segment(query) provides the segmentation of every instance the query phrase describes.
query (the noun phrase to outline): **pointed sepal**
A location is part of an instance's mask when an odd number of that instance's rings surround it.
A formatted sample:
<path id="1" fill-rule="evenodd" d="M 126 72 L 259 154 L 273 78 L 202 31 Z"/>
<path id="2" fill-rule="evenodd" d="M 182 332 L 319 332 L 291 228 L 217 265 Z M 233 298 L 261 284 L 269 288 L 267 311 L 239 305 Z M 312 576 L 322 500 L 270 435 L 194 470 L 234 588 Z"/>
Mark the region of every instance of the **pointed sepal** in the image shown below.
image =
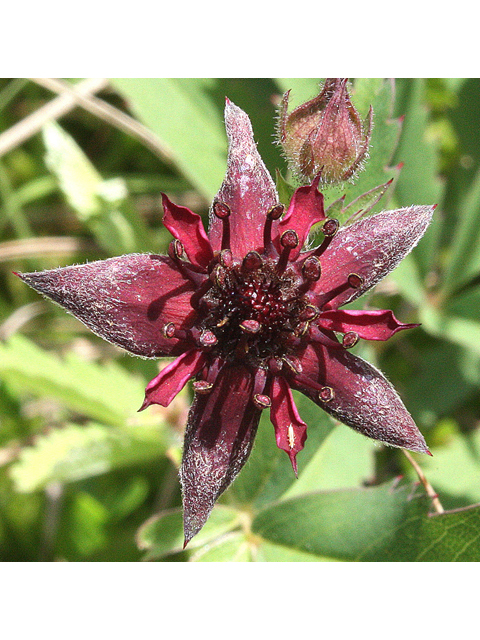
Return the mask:
<path id="1" fill-rule="evenodd" d="M 258 250 L 261 246 L 266 215 L 279 201 L 274 183 L 257 150 L 250 121 L 246 113 L 227 99 L 225 109 L 225 122 L 229 144 L 226 175 L 212 206 L 210 217 L 209 237 L 214 251 L 220 251 L 222 247 L 223 226 L 221 221 L 214 213 L 215 202 L 226 205 L 231 212 L 229 216 L 231 249 L 235 257 L 245 256 L 249 251 Z"/>
<path id="2" fill-rule="evenodd" d="M 256 433 L 261 412 L 252 400 L 253 376 L 246 368 L 239 366 L 229 366 L 221 370 L 210 392 L 206 394 L 197 394 L 190 412 L 186 432 L 181 472 L 184 512 L 185 544 L 203 527 L 217 499 L 233 481 L 245 463 L 251 451 Z"/>

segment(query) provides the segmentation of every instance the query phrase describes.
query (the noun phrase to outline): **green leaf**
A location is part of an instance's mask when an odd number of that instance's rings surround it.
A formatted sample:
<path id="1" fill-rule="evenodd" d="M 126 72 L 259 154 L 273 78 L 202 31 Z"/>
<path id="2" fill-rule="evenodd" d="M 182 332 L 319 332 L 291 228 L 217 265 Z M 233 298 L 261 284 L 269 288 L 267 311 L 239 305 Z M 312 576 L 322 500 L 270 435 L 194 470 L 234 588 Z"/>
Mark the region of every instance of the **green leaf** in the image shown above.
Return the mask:
<path id="1" fill-rule="evenodd" d="M 43 137 L 46 150 L 45 161 L 49 169 L 58 180 L 60 188 L 69 204 L 76 213 L 80 221 L 86 224 L 94 234 L 101 245 L 113 254 L 146 250 L 150 245 L 148 234 L 145 225 L 140 217 L 127 201 L 128 195 L 125 181 L 120 177 L 104 180 L 71 136 L 64 131 L 58 124 L 51 122 L 43 127 Z"/>
<path id="2" fill-rule="evenodd" d="M 50 122 L 43 127 L 43 138 L 46 149 L 45 162 L 50 171 L 57 177 L 60 189 L 65 195 L 69 204 L 78 214 L 80 219 L 87 220 L 91 217 L 101 213 L 101 204 L 99 198 L 98 191 L 103 179 L 70 135 L 65 132 L 56 122 Z"/>
<path id="3" fill-rule="evenodd" d="M 121 428 L 109 427 L 98 424 L 89 424 L 82 427 L 75 425 L 67 425 L 60 429 L 54 429 L 47 434 L 37 437 L 33 445 L 22 448 L 18 461 L 11 466 L 11 475 L 17 491 L 30 492 L 43 488 L 51 482 L 70 482 L 99 475 L 115 469 L 129 466 L 157 458 L 166 451 L 167 438 L 160 428 L 150 427 Z"/>
<path id="4" fill-rule="evenodd" d="M 440 495 L 442 502 L 445 506 L 443 494 L 447 494 L 450 500 L 454 500 L 455 506 L 463 506 L 475 503 L 480 503 L 480 484 L 478 480 L 480 476 L 480 430 L 465 434 L 459 434 L 449 438 L 445 446 L 436 448 L 434 457 L 423 461 L 422 468 L 430 483 Z"/>
<path id="5" fill-rule="evenodd" d="M 246 535 L 242 532 L 233 532 L 225 535 L 206 545 L 191 556 L 189 561 L 196 562 L 247 562 L 252 560 L 252 547 Z"/>
<path id="6" fill-rule="evenodd" d="M 446 262 L 442 289 L 443 295 L 449 295 L 454 289 L 459 289 L 480 272 L 480 236 L 478 232 L 480 224 L 480 169 L 459 206 L 457 217 L 458 221 L 450 247 L 449 258 Z"/>
<path id="7" fill-rule="evenodd" d="M 439 163 L 439 146 L 427 136 L 427 130 L 429 119 L 429 114 L 425 98 L 425 82 L 422 78 L 408 81 L 402 106 L 405 118 L 403 124 L 401 137 L 395 157 L 397 161 L 405 163 L 395 187 L 395 198 L 397 206 L 409 206 L 413 204 L 422 204 L 429 205 L 438 204 L 443 200 L 444 186 L 438 175 Z M 440 219 L 437 215 L 430 226 L 415 253 L 415 257 L 423 275 L 427 272 L 436 256 L 441 230 Z"/>
<path id="8" fill-rule="evenodd" d="M 424 496 L 415 496 L 411 486 L 394 489 L 392 484 L 373 488 L 308 494 L 272 505 L 259 513 L 253 520 L 252 531 L 268 541 L 315 555 L 339 560 L 388 562 L 395 561 L 478 561 L 480 557 L 479 547 L 480 533 L 480 506 L 433 516 L 428 516 L 429 500 Z"/>
<path id="9" fill-rule="evenodd" d="M 425 298 L 425 291 L 419 269 L 413 254 L 408 254 L 395 269 L 387 276 L 392 279 L 402 296 L 415 307 L 420 307 L 424 304 Z"/>
<path id="10" fill-rule="evenodd" d="M 80 556 L 87 556 L 104 547 L 107 541 L 107 532 L 106 527 L 108 520 L 108 511 L 103 505 L 90 494 L 83 492 L 79 492 L 75 494 L 72 502 L 67 509 L 66 519 L 68 520 L 68 534 L 69 542 Z"/>
<path id="11" fill-rule="evenodd" d="M 137 534 L 137 543 L 140 549 L 148 551 L 143 560 L 155 560 L 163 558 L 168 555 L 182 551 L 184 539 L 182 509 L 171 509 L 151 518 L 142 525 Z M 190 551 L 202 546 L 236 528 L 242 520 L 242 514 L 237 510 L 221 505 L 217 505 L 202 530 L 189 542 L 188 549 Z"/>
<path id="12" fill-rule="evenodd" d="M 440 310 L 425 304 L 420 310 L 420 319 L 426 330 L 433 335 L 447 339 L 474 352 L 475 354 L 480 355 L 480 322 L 466 318 L 450 315 Z"/>
<path id="13" fill-rule="evenodd" d="M 112 79 L 112 83 L 127 99 L 133 113 L 148 127 L 154 132 L 167 149 L 168 157 L 176 167 L 208 201 L 212 199 L 220 187 L 225 172 L 227 141 L 223 125 L 223 115 L 215 106 L 209 96 L 209 91 L 214 81 L 198 78 L 121 78 Z"/>
<path id="14" fill-rule="evenodd" d="M 392 180 L 373 188 L 359 196 L 339 212 L 343 219 L 347 218 L 349 223 L 353 222 L 369 213 L 380 200 L 386 192 L 390 185 Z"/>
<path id="15" fill-rule="evenodd" d="M 133 418 L 144 397 L 144 387 L 145 381 L 133 376 L 115 362 L 111 361 L 101 365 L 83 360 L 73 353 L 67 353 L 62 360 L 54 353 L 42 349 L 23 336 L 14 335 L 5 343 L 0 344 L 0 378 L 13 387 L 21 394 L 29 393 L 41 397 L 49 397 L 62 403 L 70 409 L 80 414 L 110 425 L 123 426 L 127 420 L 138 423 L 147 423 L 152 419 L 143 414 L 139 414 Z"/>
<path id="16" fill-rule="evenodd" d="M 362 436 L 345 425 L 337 425 L 329 434 L 308 463 L 302 474 L 283 495 L 281 499 L 286 499 L 313 491 L 335 489 L 360 486 L 374 475 L 374 457 L 375 445 L 372 440 Z"/>
<path id="17" fill-rule="evenodd" d="M 258 545 L 256 551 L 254 558 L 256 562 L 309 562 L 332 561 L 328 558 L 324 558 L 308 553 L 262 540 Z"/>
<path id="18" fill-rule="evenodd" d="M 401 385 L 401 395 L 406 405 L 416 420 L 423 425 L 433 426 L 440 417 L 457 410 L 468 397 L 474 394 L 480 382 L 480 359 L 477 355 L 443 339 L 428 339 L 420 335 L 413 356 L 408 363 L 402 357 L 402 367 L 408 366 L 408 372 L 402 376 Z"/>
<path id="19" fill-rule="evenodd" d="M 279 197 L 279 201 L 283 204 L 288 208 L 288 206 L 295 190 L 295 186 L 291 184 L 286 180 L 278 169 L 276 171 L 276 186 Z"/>
<path id="20" fill-rule="evenodd" d="M 480 287 L 472 287 L 456 295 L 447 301 L 444 308 L 446 314 L 454 316 L 460 316 L 475 321 L 480 322 Z"/>
<path id="21" fill-rule="evenodd" d="M 373 106 L 374 124 L 370 144 L 370 156 L 366 161 L 364 170 L 360 172 L 352 185 L 346 185 L 347 202 L 349 202 L 393 178 L 398 178 L 399 172 L 398 168 L 390 166 L 396 149 L 401 131 L 401 122 L 393 117 L 393 110 L 395 94 L 395 86 L 393 81 L 379 78 L 356 78 L 352 97 L 356 107 L 362 117 L 366 115 L 370 106 Z M 382 203 L 381 207 L 375 207 L 372 213 L 386 206 Z"/>

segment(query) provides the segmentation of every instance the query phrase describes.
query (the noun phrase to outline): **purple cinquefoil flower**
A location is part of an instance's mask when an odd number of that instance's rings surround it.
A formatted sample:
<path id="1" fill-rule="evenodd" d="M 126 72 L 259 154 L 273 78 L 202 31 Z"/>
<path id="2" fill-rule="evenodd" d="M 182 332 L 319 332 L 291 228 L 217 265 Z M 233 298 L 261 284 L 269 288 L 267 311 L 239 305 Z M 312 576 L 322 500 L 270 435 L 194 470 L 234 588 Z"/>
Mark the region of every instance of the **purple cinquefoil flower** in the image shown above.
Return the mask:
<path id="1" fill-rule="evenodd" d="M 359 339 L 386 340 L 398 331 L 418 325 L 401 324 L 390 311 L 339 310 L 341 306 L 359 297 L 390 272 L 421 238 L 432 216 L 433 206 L 416 206 L 380 213 L 341 229 L 336 220 L 326 219 L 318 176 L 311 185 L 297 188 L 286 213 L 279 202 L 276 189 L 257 151 L 248 115 L 227 100 L 225 115 L 229 144 L 228 171 L 211 208 L 209 231 L 206 235 L 200 216 L 164 197 L 164 224 L 174 237 L 167 255 L 134 254 L 86 264 L 20 275 L 25 282 L 68 310 L 99 336 L 142 357 L 176 357 L 147 386 L 142 410 L 155 402 L 166 407 L 192 377 L 195 395 L 188 419 L 181 471 L 186 542 L 202 528 L 217 499 L 238 474 L 250 454 L 262 410 L 269 409 L 278 446 L 287 453 L 297 473 L 296 455 L 305 445 L 307 427 L 297 412 L 291 389 L 301 391 L 332 416 L 367 436 L 395 446 L 429 454 L 425 441 L 393 387 L 376 368 L 348 351 Z M 317 248 L 303 248 L 313 224 L 322 224 L 323 240 Z"/>

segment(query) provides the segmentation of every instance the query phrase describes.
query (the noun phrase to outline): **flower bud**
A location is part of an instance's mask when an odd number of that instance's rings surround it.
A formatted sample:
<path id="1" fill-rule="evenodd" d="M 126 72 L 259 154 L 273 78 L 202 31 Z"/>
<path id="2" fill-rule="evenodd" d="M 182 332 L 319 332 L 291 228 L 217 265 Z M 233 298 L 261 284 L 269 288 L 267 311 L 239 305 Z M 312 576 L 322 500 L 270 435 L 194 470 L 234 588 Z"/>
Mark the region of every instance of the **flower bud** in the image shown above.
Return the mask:
<path id="1" fill-rule="evenodd" d="M 287 114 L 289 92 L 285 93 L 281 104 L 279 118 L 279 137 L 289 163 L 294 172 L 305 182 L 311 181 L 317 174 L 321 173 L 321 182 L 330 184 L 350 180 L 360 169 L 367 154 L 371 134 L 373 111 L 371 106 L 364 124 L 352 103 L 347 88 L 347 79 L 327 79 L 319 95 Z"/>

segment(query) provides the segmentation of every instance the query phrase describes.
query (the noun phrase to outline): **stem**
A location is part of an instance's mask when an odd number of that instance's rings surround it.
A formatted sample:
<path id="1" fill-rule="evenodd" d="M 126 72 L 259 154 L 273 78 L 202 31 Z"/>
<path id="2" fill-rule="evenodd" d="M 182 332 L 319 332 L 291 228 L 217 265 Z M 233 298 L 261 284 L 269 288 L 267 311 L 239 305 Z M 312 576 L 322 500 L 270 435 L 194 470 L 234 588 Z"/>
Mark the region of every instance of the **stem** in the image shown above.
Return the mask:
<path id="1" fill-rule="evenodd" d="M 409 452 L 404 449 L 403 448 L 403 452 L 415 470 L 418 476 L 420 481 L 424 487 L 427 494 L 432 500 L 432 504 L 434 508 L 437 513 L 444 513 L 444 509 L 438 497 L 438 495 L 428 481 L 420 467 L 414 459 Z"/>
<path id="2" fill-rule="evenodd" d="M 87 95 L 79 91 L 78 87 L 62 80 L 54 78 L 32 78 L 31 80 L 47 89 L 69 98 L 76 105 L 80 106 L 94 115 L 127 134 L 136 138 L 165 163 L 172 164 L 174 156 L 173 151 L 149 129 L 141 123 L 127 114 L 106 102 L 92 95 Z"/>
<path id="3" fill-rule="evenodd" d="M 45 123 L 61 117 L 76 107 L 77 103 L 75 98 L 68 94 L 63 93 L 14 125 L 0 134 L 0 156 L 17 147 L 32 136 L 39 132 Z M 75 90 L 84 96 L 99 91 L 107 86 L 109 80 L 101 78 L 88 78 L 77 85 Z"/>

